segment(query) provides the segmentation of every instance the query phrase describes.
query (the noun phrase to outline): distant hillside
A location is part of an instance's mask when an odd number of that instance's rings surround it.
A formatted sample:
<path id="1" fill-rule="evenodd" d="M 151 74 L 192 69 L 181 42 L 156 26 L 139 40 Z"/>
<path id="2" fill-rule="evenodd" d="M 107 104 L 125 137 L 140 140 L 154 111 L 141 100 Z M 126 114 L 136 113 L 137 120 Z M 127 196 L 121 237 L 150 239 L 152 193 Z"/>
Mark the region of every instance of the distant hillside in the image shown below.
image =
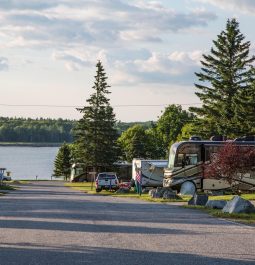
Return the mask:
<path id="1" fill-rule="evenodd" d="M 36 119 L 12 118 L 6 118 L 0 117 L 0 142 L 15 142 L 38 143 L 53 143 L 72 142 L 73 140 L 72 134 L 71 132 L 74 125 L 75 121 L 70 120 L 56 119 Z"/>
<path id="2" fill-rule="evenodd" d="M 69 143 L 73 141 L 72 129 L 75 125 L 76 121 L 75 120 L 53 119 L 42 119 L 44 118 L 36 119 L 12 118 L 0 117 L 0 142 L 4 142 L 13 143 L 17 142 L 22 143 L 60 143 L 65 142 Z M 142 125 L 146 128 L 150 128 L 152 125 L 151 121 L 145 122 L 132 122 L 128 123 L 119 121 L 116 126 L 119 134 L 136 124 Z"/>

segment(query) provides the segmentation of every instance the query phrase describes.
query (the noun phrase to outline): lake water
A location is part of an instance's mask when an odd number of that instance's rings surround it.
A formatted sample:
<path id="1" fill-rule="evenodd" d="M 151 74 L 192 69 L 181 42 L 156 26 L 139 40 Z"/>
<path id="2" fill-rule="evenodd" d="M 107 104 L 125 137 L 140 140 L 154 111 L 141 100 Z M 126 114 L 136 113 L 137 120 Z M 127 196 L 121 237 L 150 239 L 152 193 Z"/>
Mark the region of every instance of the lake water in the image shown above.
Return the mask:
<path id="1" fill-rule="evenodd" d="M 42 179 L 46 180 L 50 179 L 53 173 L 54 163 L 55 158 L 58 151 L 59 147 L 26 147 L 4 146 L 0 146 L 0 167 L 5 167 L 9 172 L 10 170 L 12 179 L 17 179 L 15 180 L 24 179 L 35 179 L 38 175 L 38 179 Z"/>

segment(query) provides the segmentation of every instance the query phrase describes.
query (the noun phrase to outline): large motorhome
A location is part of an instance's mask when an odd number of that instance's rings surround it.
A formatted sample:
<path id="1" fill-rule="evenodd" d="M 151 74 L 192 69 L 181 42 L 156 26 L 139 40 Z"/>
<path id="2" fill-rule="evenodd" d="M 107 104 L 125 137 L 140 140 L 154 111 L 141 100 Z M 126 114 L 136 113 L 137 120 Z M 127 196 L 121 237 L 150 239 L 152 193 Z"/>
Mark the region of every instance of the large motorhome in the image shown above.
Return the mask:
<path id="1" fill-rule="evenodd" d="M 167 167 L 168 160 L 151 160 L 133 159 L 132 164 L 132 179 L 134 183 L 136 181 L 137 173 L 141 174 L 142 180 L 142 187 L 158 187 L 163 185 L 164 168 Z"/>
<path id="2" fill-rule="evenodd" d="M 232 187 L 227 181 L 214 179 L 210 179 L 204 178 L 203 164 L 210 161 L 210 159 L 213 153 L 217 153 L 218 151 L 226 142 L 222 141 L 185 141 L 173 144 L 170 149 L 168 164 L 164 171 L 163 187 L 170 187 L 179 191 L 186 186 L 192 187 L 193 185 L 193 190 L 222 190 L 227 189 Z M 255 184 L 255 171 L 250 171 L 252 172 L 247 172 L 241 182 L 235 183 L 239 189 L 244 190 L 254 190 Z M 236 141 L 235 144 L 239 146 L 251 146 L 255 148 L 255 141 Z"/>

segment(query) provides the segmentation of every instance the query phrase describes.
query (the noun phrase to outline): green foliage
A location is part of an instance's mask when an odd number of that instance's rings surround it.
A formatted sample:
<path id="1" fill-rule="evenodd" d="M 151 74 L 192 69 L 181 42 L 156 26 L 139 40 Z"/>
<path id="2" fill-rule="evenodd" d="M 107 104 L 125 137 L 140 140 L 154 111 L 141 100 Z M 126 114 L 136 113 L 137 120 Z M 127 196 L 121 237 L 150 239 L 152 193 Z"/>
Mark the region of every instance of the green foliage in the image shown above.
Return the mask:
<path id="1" fill-rule="evenodd" d="M 122 150 L 122 159 L 129 161 L 132 161 L 133 158 L 154 159 L 163 159 L 167 157 L 169 148 L 172 143 L 176 141 L 179 134 L 180 134 L 183 127 L 186 123 L 191 121 L 195 118 L 191 114 L 184 110 L 182 110 L 181 106 L 173 105 L 169 105 L 159 119 L 157 123 L 151 125 L 151 128 L 146 129 L 140 125 L 136 125 L 130 128 L 122 134 L 118 141 Z"/>
<path id="2" fill-rule="evenodd" d="M 109 103 L 109 99 L 105 96 L 110 93 L 108 89 L 110 87 L 107 83 L 107 78 L 101 62 L 99 61 L 96 66 L 97 70 L 93 88 L 94 92 L 87 101 L 88 105 L 79 110 L 83 115 L 82 119 L 79 120 L 74 130 L 75 136 L 75 143 L 78 149 L 79 161 L 84 163 L 88 166 L 93 166 L 96 170 L 101 167 L 105 168 L 111 166 L 117 159 L 117 131 L 115 127 L 116 122 L 113 110 Z"/>
<path id="3" fill-rule="evenodd" d="M 193 127 L 195 126 L 194 123 L 188 123 L 184 125 L 182 129 L 180 134 L 178 135 L 177 140 L 178 142 L 182 141 L 186 141 L 189 140 L 190 137 L 194 135 L 195 128 Z"/>
<path id="4" fill-rule="evenodd" d="M 8 118 L 0 117 L 0 142 L 17 142 L 40 143 L 46 142 L 49 143 L 56 143 L 69 142 L 73 141 L 71 131 L 75 122 L 71 120 L 67 120 L 59 119 L 56 120 L 52 119 L 36 119 L 12 118 Z"/>
<path id="5" fill-rule="evenodd" d="M 134 126 L 130 128 L 122 134 L 118 140 L 118 142 L 121 148 L 122 152 L 122 159 L 128 161 L 132 161 L 133 158 L 141 158 L 145 159 L 147 158 L 147 154 L 148 138 L 145 129 L 140 125 L 134 125 Z"/>
<path id="6" fill-rule="evenodd" d="M 194 84 L 199 91 L 195 93 L 203 103 L 202 107 L 191 107 L 190 110 L 200 118 L 197 123 L 200 132 L 210 137 L 213 134 L 224 135 L 232 137 L 243 133 L 242 126 L 236 122 L 236 105 L 235 103 L 240 95 L 247 94 L 250 88 L 251 83 L 254 79 L 254 73 L 252 67 L 252 63 L 255 59 L 255 56 L 249 57 L 249 52 L 250 42 L 244 42 L 245 36 L 239 32 L 239 24 L 235 19 L 227 21 L 226 29 L 219 34 L 217 40 L 213 41 L 214 46 L 209 55 L 203 55 L 201 72 L 196 74 L 200 83 Z"/>
<path id="7" fill-rule="evenodd" d="M 65 176 L 66 178 L 70 176 L 71 164 L 71 150 L 69 145 L 65 143 L 60 147 L 60 148 L 55 159 L 54 164 L 54 175 L 57 176 Z"/>
<path id="8" fill-rule="evenodd" d="M 242 129 L 243 134 L 247 135 L 248 134 L 255 134 L 255 82 L 253 82 L 253 84 L 245 90 L 241 91 L 237 97 L 235 99 L 235 116 L 236 124 L 237 122 L 239 128 L 243 128 Z"/>
<path id="9" fill-rule="evenodd" d="M 192 115 L 188 112 L 184 110 L 182 110 L 182 107 L 178 105 L 169 105 L 165 110 L 161 117 L 159 119 L 156 125 L 156 129 L 157 135 L 160 138 L 162 147 L 164 153 L 164 157 L 166 157 L 168 153 L 169 148 L 173 143 L 177 141 L 178 136 L 181 132 L 183 127 L 186 123 L 188 123 L 194 119 L 194 116 Z"/>
<path id="10" fill-rule="evenodd" d="M 152 128 L 154 124 L 153 121 L 139 122 L 124 122 L 118 121 L 116 124 L 116 128 L 118 132 L 119 135 L 123 134 L 121 133 L 132 127 L 136 125 L 141 125 L 144 129 L 148 129 Z"/>

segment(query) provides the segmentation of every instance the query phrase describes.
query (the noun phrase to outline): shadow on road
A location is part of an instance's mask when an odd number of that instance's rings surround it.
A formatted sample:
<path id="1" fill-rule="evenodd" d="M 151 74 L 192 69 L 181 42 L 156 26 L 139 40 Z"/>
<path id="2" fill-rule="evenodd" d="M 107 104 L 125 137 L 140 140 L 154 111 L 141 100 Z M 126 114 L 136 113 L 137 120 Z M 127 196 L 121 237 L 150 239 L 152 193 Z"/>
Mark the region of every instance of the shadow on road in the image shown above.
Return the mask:
<path id="1" fill-rule="evenodd" d="M 254 260 L 242 260 L 215 258 L 191 254 L 181 253 L 170 253 L 154 252 L 131 250 L 125 250 L 113 248 L 105 248 L 87 247 L 79 248 L 70 246 L 65 248 L 53 247 L 50 250 L 40 246 L 26 244 L 17 246 L 13 245 L 7 245 L 4 247 L 0 247 L 0 256 L 1 264 L 6 265 L 60 265 L 73 265 L 88 264 L 92 265 L 94 264 L 98 265 L 102 264 L 107 265 L 153 265 L 157 264 L 164 265 L 174 264 L 191 265 L 213 265 L 217 264 L 224 265 L 254 265 Z M 23 257 L 17 262 L 16 257 Z"/>

